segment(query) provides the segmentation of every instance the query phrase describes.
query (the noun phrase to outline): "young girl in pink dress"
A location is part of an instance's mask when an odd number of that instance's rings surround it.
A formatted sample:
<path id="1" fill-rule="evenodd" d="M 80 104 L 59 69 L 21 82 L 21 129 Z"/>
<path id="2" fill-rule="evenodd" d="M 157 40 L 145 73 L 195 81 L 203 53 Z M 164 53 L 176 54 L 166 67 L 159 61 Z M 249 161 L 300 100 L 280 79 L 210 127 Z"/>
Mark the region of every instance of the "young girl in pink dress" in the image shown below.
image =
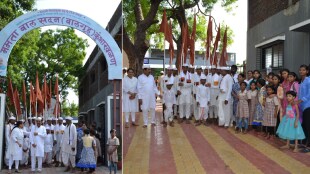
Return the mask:
<path id="1" fill-rule="evenodd" d="M 296 92 L 292 91 L 288 91 L 286 94 L 286 99 L 287 97 L 288 104 L 285 110 L 285 114 L 281 121 L 277 130 L 277 135 L 281 138 L 286 140 L 286 145 L 281 147 L 281 149 L 289 149 L 290 147 L 290 140 L 295 140 L 295 145 L 294 152 L 298 152 L 298 140 L 302 140 L 305 139 L 305 136 L 299 120 L 299 110 L 298 105 L 294 104 L 294 100 L 296 97 Z"/>
<path id="2" fill-rule="evenodd" d="M 289 81 L 291 85 L 290 87 L 290 91 L 292 91 L 296 92 L 296 96 L 294 100 L 294 101 L 298 101 L 299 87 L 300 86 L 298 76 L 297 77 L 296 73 L 292 72 L 290 72 L 288 76 L 288 81 Z M 300 108 L 299 106 L 300 111 L 299 109 L 300 113 L 299 111 L 300 114 L 299 119 L 302 124 L 302 113 Z"/>

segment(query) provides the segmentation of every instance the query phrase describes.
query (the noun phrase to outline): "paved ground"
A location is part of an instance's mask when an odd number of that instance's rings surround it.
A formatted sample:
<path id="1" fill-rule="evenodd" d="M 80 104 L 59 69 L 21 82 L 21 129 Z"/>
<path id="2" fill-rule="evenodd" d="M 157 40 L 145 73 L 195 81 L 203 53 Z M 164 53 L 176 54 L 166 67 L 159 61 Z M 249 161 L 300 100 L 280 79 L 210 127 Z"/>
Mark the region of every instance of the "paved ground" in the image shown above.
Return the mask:
<path id="1" fill-rule="evenodd" d="M 285 173 L 306 174 L 310 174 L 310 153 L 306 154 L 302 153 L 293 153 L 292 150 L 280 150 L 279 147 L 285 144 L 280 139 L 272 140 L 267 140 L 254 134 L 254 131 L 247 134 L 235 134 L 233 129 L 226 129 L 213 125 L 208 127 L 204 126 L 195 127 L 193 123 L 189 124 L 175 124 L 175 127 L 169 127 L 165 128 L 159 123 L 162 119 L 162 108 L 158 105 L 156 110 L 157 126 L 149 126 L 146 128 L 142 128 L 142 116 L 140 112 L 138 115 L 138 121 L 140 126 L 136 127 L 124 128 L 123 153 L 124 151 L 124 174 L 128 174 L 165 173 L 169 174 L 178 173 L 190 174 L 199 173 L 227 174 L 234 173 L 270 173 L 280 174 Z"/>
<path id="2" fill-rule="evenodd" d="M 43 168 L 41 174 L 68 174 L 71 172 L 64 172 L 65 168 L 63 167 L 53 167 L 49 168 Z M 96 170 L 95 174 L 109 174 L 109 171 L 107 167 L 101 166 L 99 167 L 97 167 Z M 23 174 L 32 174 L 32 173 L 29 167 L 28 169 L 22 169 L 19 171 Z M 0 171 L 1 174 L 4 173 L 8 173 L 8 170 L 4 170 Z M 77 174 L 82 173 L 81 171 L 77 170 L 75 173 Z M 118 171 L 117 174 L 121 174 L 122 172 L 123 171 Z M 14 170 L 12 170 L 12 173 L 14 173 Z M 84 174 L 86 173 L 85 171 Z M 13 167 L 14 169 L 14 166 Z"/>

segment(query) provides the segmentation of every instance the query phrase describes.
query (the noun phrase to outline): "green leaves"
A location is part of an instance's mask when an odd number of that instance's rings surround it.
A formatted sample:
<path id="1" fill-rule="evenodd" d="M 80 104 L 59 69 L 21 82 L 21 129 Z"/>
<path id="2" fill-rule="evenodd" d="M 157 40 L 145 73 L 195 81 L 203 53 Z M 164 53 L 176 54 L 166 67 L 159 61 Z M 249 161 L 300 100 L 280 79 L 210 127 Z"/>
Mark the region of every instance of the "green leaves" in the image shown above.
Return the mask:
<path id="1" fill-rule="evenodd" d="M 43 78 L 46 73 L 48 80 L 52 79 L 52 85 L 53 87 L 56 73 L 59 73 L 59 90 L 63 99 L 68 95 L 67 89 L 70 88 L 77 92 L 78 84 L 78 78 L 84 74 L 83 65 L 83 60 L 86 54 L 85 50 L 88 45 L 87 40 L 80 38 L 74 33 L 74 29 L 70 28 L 63 30 L 56 29 L 56 31 L 48 30 L 40 33 L 40 30 L 33 30 L 23 36 L 17 43 L 13 49 L 9 59 L 8 68 L 8 76 L 11 77 L 14 85 L 21 89 L 22 80 L 30 81 L 34 82 L 36 71 L 39 71 L 39 78 L 43 83 Z"/>

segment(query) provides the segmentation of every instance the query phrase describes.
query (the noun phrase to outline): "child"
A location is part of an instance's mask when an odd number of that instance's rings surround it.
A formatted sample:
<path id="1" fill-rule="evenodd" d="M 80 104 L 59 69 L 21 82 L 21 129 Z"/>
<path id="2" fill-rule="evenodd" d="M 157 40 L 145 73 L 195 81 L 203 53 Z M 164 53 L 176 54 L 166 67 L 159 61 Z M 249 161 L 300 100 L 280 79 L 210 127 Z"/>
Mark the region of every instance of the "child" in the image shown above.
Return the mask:
<path id="1" fill-rule="evenodd" d="M 85 168 L 89 168 L 90 169 L 90 173 L 94 172 L 94 171 L 96 167 L 96 162 L 94 149 L 96 148 L 96 142 L 94 138 L 90 136 L 90 131 L 89 129 L 85 129 L 84 132 L 84 136 L 82 137 L 83 143 L 83 148 L 81 153 L 81 157 L 77 164 L 75 165 L 80 168 L 83 172 Z"/>
<path id="2" fill-rule="evenodd" d="M 165 118 L 163 124 L 164 128 L 165 126 L 166 128 L 168 123 L 171 127 L 174 127 L 173 122 L 173 105 L 177 104 L 176 103 L 175 91 L 172 89 L 173 83 L 173 82 L 168 83 L 166 85 L 167 88 L 166 89 L 164 92 L 163 100 L 164 108 L 164 114 Z"/>
<path id="3" fill-rule="evenodd" d="M 256 111 L 256 106 L 258 102 L 257 93 L 258 95 L 256 83 L 255 82 L 251 82 L 250 85 L 250 89 L 247 93 L 249 104 L 249 111 L 250 109 L 249 116 L 249 125 L 252 125 L 254 119 L 255 109 Z"/>
<path id="4" fill-rule="evenodd" d="M 280 104 L 284 103 L 282 102 L 284 98 L 284 90 L 281 84 L 280 85 L 281 79 L 282 78 L 278 75 L 274 75 L 273 80 L 273 84 L 275 88 L 275 92 L 277 95 L 279 102 L 278 113 L 277 118 L 276 129 L 277 129 L 281 119 L 282 119 L 283 111 L 284 110 L 286 109 L 281 107 L 283 106 Z"/>
<path id="5" fill-rule="evenodd" d="M 118 156 L 117 149 L 119 145 L 120 145 L 119 140 L 116 136 L 116 131 L 117 130 L 114 129 L 110 130 L 111 137 L 108 139 L 107 144 L 108 159 L 109 165 L 110 174 L 111 174 L 112 170 L 112 167 L 114 170 L 114 174 L 118 173 L 117 172 L 117 168 Z"/>
<path id="6" fill-rule="evenodd" d="M 249 114 L 248 99 L 246 87 L 247 87 L 247 83 L 245 82 L 241 82 L 240 85 L 241 90 L 238 93 L 238 97 L 239 101 L 237 107 L 237 115 L 239 119 L 238 118 L 237 124 L 239 131 L 242 132 L 242 125 L 244 122 L 244 125 L 245 129 L 243 133 L 246 134 L 248 129 L 248 122 Z M 238 133 L 238 131 L 236 128 L 236 133 Z"/>
<path id="7" fill-rule="evenodd" d="M 297 73 L 291 72 L 288 74 L 288 81 L 289 81 L 291 85 L 290 87 L 290 91 L 292 91 L 296 92 L 295 102 L 296 101 L 298 100 L 299 86 L 299 82 L 298 82 L 299 80 L 296 74 Z"/>
<path id="8" fill-rule="evenodd" d="M 263 79 L 259 79 L 256 84 L 257 88 L 258 88 L 258 92 L 257 96 L 258 100 L 257 102 L 255 111 L 254 116 L 253 125 L 258 126 L 262 126 L 262 124 L 264 113 L 264 108 L 263 103 L 266 97 L 266 90 L 265 85 L 266 81 Z"/>
<path id="9" fill-rule="evenodd" d="M 287 141 L 286 145 L 281 147 L 283 149 L 289 149 L 290 147 L 290 140 L 295 140 L 295 147 L 293 152 L 298 152 L 298 140 L 306 139 L 303 130 L 299 121 L 299 109 L 298 105 L 294 104 L 294 100 L 296 97 L 296 92 L 292 91 L 288 91 L 286 94 L 286 99 L 287 97 L 288 104 L 286 108 L 285 116 L 282 119 L 277 130 L 277 133 L 280 138 L 284 139 L 288 140 Z"/>
<path id="10" fill-rule="evenodd" d="M 244 82 L 245 80 L 245 75 L 241 73 L 238 76 L 238 83 L 234 83 L 232 87 L 232 91 L 233 103 L 233 117 L 234 117 L 236 121 L 236 126 L 238 123 L 237 107 L 239 101 L 238 98 L 238 93 L 240 90 L 240 86 L 241 82 Z"/>
<path id="11" fill-rule="evenodd" d="M 269 72 L 271 73 L 268 73 L 267 78 L 266 85 L 273 85 L 273 78 L 275 74 L 273 72 Z"/>
<path id="12" fill-rule="evenodd" d="M 195 125 L 195 126 L 199 126 L 200 124 L 204 122 L 204 123 L 207 127 L 208 124 L 206 120 L 207 120 L 208 115 L 208 111 L 209 107 L 208 106 L 210 103 L 210 88 L 206 86 L 206 76 L 204 75 L 202 75 L 200 79 L 200 83 L 202 83 L 197 87 L 196 96 L 197 105 L 199 108 L 199 114 L 196 119 L 198 121 Z"/>
<path id="13" fill-rule="evenodd" d="M 263 103 L 264 108 L 265 106 L 264 111 L 263 126 L 265 126 L 266 130 L 266 139 L 274 139 L 275 128 L 277 119 L 279 105 L 279 101 L 276 95 L 273 94 L 275 94 L 275 90 L 274 86 L 268 86 L 266 87 L 267 91 L 267 96 Z"/>
<path id="14" fill-rule="evenodd" d="M 53 140 L 53 135 L 51 134 L 51 130 L 49 129 L 52 129 L 48 126 L 46 126 L 46 128 L 47 136 L 45 137 L 44 144 L 44 154 L 45 152 L 44 162 L 46 163 L 46 167 L 50 167 L 50 166 L 52 162 L 52 156 Z"/>

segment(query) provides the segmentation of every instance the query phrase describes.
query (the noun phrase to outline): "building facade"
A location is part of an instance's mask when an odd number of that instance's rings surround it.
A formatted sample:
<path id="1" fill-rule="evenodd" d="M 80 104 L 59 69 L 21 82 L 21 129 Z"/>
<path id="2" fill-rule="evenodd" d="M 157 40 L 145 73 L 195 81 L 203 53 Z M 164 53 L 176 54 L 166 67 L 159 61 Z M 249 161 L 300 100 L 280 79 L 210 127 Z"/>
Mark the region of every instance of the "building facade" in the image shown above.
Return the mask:
<path id="1" fill-rule="evenodd" d="M 144 61 L 145 64 L 150 64 L 151 68 L 163 68 L 165 63 L 165 65 L 166 69 L 169 65 L 169 62 L 170 58 L 169 51 L 167 50 L 164 51 L 159 49 L 149 49 L 148 53 L 147 53 L 145 58 Z M 195 51 L 195 65 L 199 65 L 204 66 L 209 64 L 205 61 L 205 51 Z M 236 53 L 227 53 L 228 55 L 228 64 L 232 65 L 236 63 Z M 189 65 L 189 53 L 187 56 L 187 61 L 186 61 Z M 172 64 L 174 65 L 176 61 L 176 58 L 174 58 Z M 175 50 L 174 54 L 176 57 L 177 53 L 177 50 Z M 220 53 L 216 53 L 218 54 L 218 57 L 220 57 Z"/>
<path id="2" fill-rule="evenodd" d="M 310 19 L 310 0 L 248 0 L 248 20 L 247 43 L 247 60 L 246 64 L 248 69 L 252 70 L 257 69 L 263 71 L 267 71 L 267 68 L 272 68 L 272 71 L 277 71 L 283 68 L 288 68 L 289 70 L 297 72 L 300 65 L 310 63 Z"/>
<path id="3" fill-rule="evenodd" d="M 79 79 L 79 120 L 84 121 L 87 125 L 96 124 L 97 130 L 101 136 L 101 144 L 102 154 L 104 158 L 105 164 L 107 164 L 105 145 L 110 134 L 110 130 L 113 128 L 117 130 L 117 135 L 120 136 L 121 134 L 121 106 L 120 102 L 121 80 L 108 81 L 108 66 L 105 58 L 102 52 L 98 46 L 96 46 L 91 54 L 88 59 L 84 66 L 84 70 L 86 71 L 85 75 Z M 121 2 L 107 26 L 106 29 L 114 38 L 121 49 L 121 42 L 122 32 L 121 28 L 122 24 L 122 7 Z"/>

